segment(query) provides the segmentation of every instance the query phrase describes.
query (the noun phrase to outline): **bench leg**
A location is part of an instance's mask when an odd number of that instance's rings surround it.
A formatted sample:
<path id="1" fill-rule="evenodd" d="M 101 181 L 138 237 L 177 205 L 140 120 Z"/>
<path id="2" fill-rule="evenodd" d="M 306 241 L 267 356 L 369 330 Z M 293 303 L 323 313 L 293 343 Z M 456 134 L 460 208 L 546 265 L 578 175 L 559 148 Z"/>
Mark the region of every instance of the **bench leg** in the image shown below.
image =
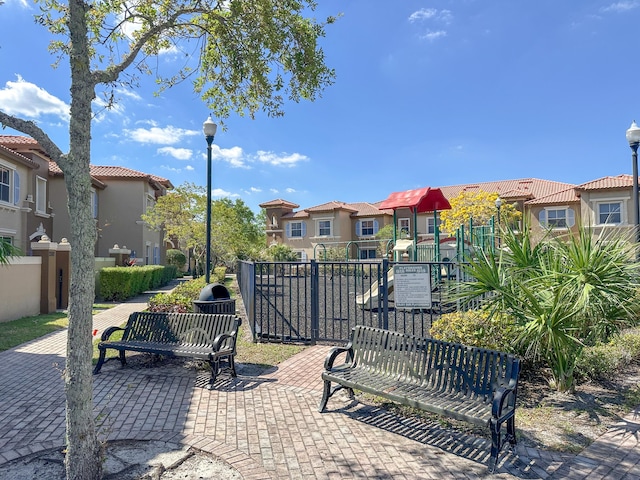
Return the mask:
<path id="1" fill-rule="evenodd" d="M 125 350 L 120 350 L 119 353 L 119 357 L 121 364 L 122 368 L 123 367 L 125 366 L 127 362 L 126 361 Z"/>
<path id="2" fill-rule="evenodd" d="M 235 364 L 234 355 L 230 355 L 228 358 L 229 363 L 232 377 L 237 377 L 236 369 L 235 368 Z"/>
<path id="3" fill-rule="evenodd" d="M 99 358 L 97 363 L 93 371 L 93 374 L 99 374 L 102 366 L 105 361 L 106 349 L 99 348 Z"/>
<path id="4" fill-rule="evenodd" d="M 501 435 L 500 431 L 501 425 L 493 418 L 490 423 L 492 443 L 491 448 L 491 454 L 488 467 L 490 473 L 494 473 L 497 466 L 498 460 L 498 456 L 501 445 Z"/>
<path id="5" fill-rule="evenodd" d="M 324 384 L 323 391 L 323 395 L 319 405 L 318 411 L 322 414 L 326 407 L 328 400 L 331 395 L 331 382 L 325 379 Z"/>

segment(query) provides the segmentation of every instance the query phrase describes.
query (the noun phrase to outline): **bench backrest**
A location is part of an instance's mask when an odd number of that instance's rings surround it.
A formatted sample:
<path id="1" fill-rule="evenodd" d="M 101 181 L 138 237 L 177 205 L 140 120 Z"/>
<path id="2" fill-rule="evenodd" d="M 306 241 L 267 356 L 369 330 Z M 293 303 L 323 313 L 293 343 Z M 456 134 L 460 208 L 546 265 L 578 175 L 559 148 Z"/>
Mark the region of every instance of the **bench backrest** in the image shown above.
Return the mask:
<path id="1" fill-rule="evenodd" d="M 240 321 L 239 317 L 232 314 L 171 313 L 159 312 L 136 312 L 131 314 L 128 321 L 123 334 L 123 340 L 130 341 L 143 341 L 163 343 L 177 343 L 198 346 L 211 346 L 215 338 L 220 334 L 224 333 L 236 335 Z M 227 348 L 235 345 L 232 339 L 221 346 Z"/>
<path id="2" fill-rule="evenodd" d="M 377 328 L 358 325 L 352 331 L 352 342 L 354 367 L 365 369 L 406 382 L 413 382 L 446 393 L 456 393 L 487 402 L 491 401 L 493 393 L 497 387 L 517 380 L 519 373 L 519 359 L 513 355 L 501 352 L 409 335 Z"/>

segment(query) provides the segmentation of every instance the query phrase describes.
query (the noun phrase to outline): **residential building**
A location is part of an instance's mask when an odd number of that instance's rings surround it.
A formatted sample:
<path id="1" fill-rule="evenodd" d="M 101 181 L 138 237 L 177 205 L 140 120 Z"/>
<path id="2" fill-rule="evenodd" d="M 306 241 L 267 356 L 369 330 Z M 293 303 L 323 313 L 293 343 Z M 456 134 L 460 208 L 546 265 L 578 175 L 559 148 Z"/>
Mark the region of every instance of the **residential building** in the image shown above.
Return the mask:
<path id="1" fill-rule="evenodd" d="M 56 163 L 50 160 L 34 139 L 22 136 L 0 136 L 0 236 L 9 239 L 26 254 L 30 255 L 30 244 L 45 234 L 54 242 L 59 242 L 64 238 L 70 239 L 71 225 L 67 205 L 67 196 L 63 173 Z M 123 167 L 90 165 L 92 185 L 91 205 L 97 231 L 95 257 L 109 257 L 109 250 L 115 246 L 130 249 L 138 264 L 163 264 L 166 250 L 163 231 L 151 230 L 142 220 L 141 215 L 154 205 L 159 197 L 166 194 L 174 186 L 167 179 Z"/>
<path id="2" fill-rule="evenodd" d="M 48 159 L 35 142 L 25 137 L 0 135 L 0 237 L 16 246 L 25 254 L 29 254 L 31 242 L 39 240 L 43 234 L 52 235 L 54 212 L 51 205 L 48 184 Z"/>
<path id="3" fill-rule="evenodd" d="M 612 177 L 605 177 L 579 185 L 534 178 L 530 178 L 438 187 L 448 201 L 465 191 L 480 191 L 498 194 L 504 203 L 511 203 L 529 220 L 534 238 L 541 238 L 549 232 L 555 235 L 576 232 L 579 225 L 592 226 L 595 235 L 612 228 L 627 230 L 634 226 L 631 220 L 633 209 L 632 186 L 633 178 L 630 174 Z M 347 203 L 334 201 L 296 211 L 300 206 L 282 199 L 261 203 L 267 214 L 267 244 L 280 243 L 288 245 L 299 254 L 301 259 L 312 258 L 322 258 L 317 249 L 329 245 L 346 247 L 348 243 L 360 244 L 362 240 L 371 239 L 377 228 L 392 223 L 392 211 L 377 209 L 381 202 L 369 203 Z M 396 210 L 396 226 L 399 238 L 414 238 L 414 229 L 420 244 L 432 244 L 435 240 L 435 217 L 432 211 L 415 216 L 408 208 Z M 442 235 L 439 239 L 441 247 L 441 257 L 450 256 L 446 249 L 452 249 L 452 238 Z M 358 249 L 359 255 L 349 254 L 349 258 L 375 258 L 375 247 Z"/>

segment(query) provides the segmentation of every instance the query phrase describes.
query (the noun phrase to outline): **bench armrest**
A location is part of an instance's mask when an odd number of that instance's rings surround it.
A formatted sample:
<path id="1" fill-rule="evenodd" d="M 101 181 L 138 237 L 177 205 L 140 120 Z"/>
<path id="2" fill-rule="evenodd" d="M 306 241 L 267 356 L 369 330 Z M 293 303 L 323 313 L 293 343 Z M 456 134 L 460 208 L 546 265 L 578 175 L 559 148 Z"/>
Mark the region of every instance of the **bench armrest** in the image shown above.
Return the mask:
<path id="1" fill-rule="evenodd" d="M 502 416 L 503 409 L 505 404 L 512 395 L 515 404 L 516 386 L 516 382 L 509 382 L 509 386 L 504 386 L 498 387 L 494 393 L 492 404 L 492 417 L 500 420 Z"/>
<path id="2" fill-rule="evenodd" d="M 112 334 L 117 331 L 122 331 L 126 329 L 120 327 L 114 326 L 110 326 L 112 327 L 108 327 L 105 331 L 104 330 L 101 336 L 101 341 L 107 341 Z"/>
<path id="3" fill-rule="evenodd" d="M 329 352 L 325 361 L 324 366 L 325 370 L 330 371 L 333 367 L 334 362 L 339 355 L 346 352 L 346 357 L 344 365 L 351 363 L 353 359 L 353 353 L 352 344 L 351 342 L 344 347 L 333 347 Z"/>
<path id="4" fill-rule="evenodd" d="M 222 344 L 228 339 L 232 339 L 232 350 L 236 351 L 235 350 L 236 338 L 237 331 L 230 334 L 228 333 L 222 333 L 216 336 L 212 344 L 212 348 L 214 352 L 220 351 Z"/>

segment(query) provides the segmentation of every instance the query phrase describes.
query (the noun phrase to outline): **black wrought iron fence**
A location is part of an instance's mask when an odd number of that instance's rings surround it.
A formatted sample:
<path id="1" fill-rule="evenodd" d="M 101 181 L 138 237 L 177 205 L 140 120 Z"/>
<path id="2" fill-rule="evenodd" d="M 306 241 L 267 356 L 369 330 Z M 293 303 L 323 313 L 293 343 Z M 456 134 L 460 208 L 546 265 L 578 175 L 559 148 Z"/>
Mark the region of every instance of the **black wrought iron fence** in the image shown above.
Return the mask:
<path id="1" fill-rule="evenodd" d="M 352 327 L 358 324 L 380 327 L 422 336 L 428 336 L 432 322 L 444 313 L 457 310 L 459 305 L 450 298 L 448 285 L 454 282 L 460 282 L 462 273 L 457 263 L 443 262 L 424 262 L 396 263 L 385 260 L 378 262 L 317 262 L 240 262 L 238 272 L 240 288 L 254 340 L 269 341 L 315 343 L 320 342 L 343 342 L 348 340 Z M 430 305 L 422 307 L 396 305 L 393 265 L 426 266 L 430 280 Z"/>

